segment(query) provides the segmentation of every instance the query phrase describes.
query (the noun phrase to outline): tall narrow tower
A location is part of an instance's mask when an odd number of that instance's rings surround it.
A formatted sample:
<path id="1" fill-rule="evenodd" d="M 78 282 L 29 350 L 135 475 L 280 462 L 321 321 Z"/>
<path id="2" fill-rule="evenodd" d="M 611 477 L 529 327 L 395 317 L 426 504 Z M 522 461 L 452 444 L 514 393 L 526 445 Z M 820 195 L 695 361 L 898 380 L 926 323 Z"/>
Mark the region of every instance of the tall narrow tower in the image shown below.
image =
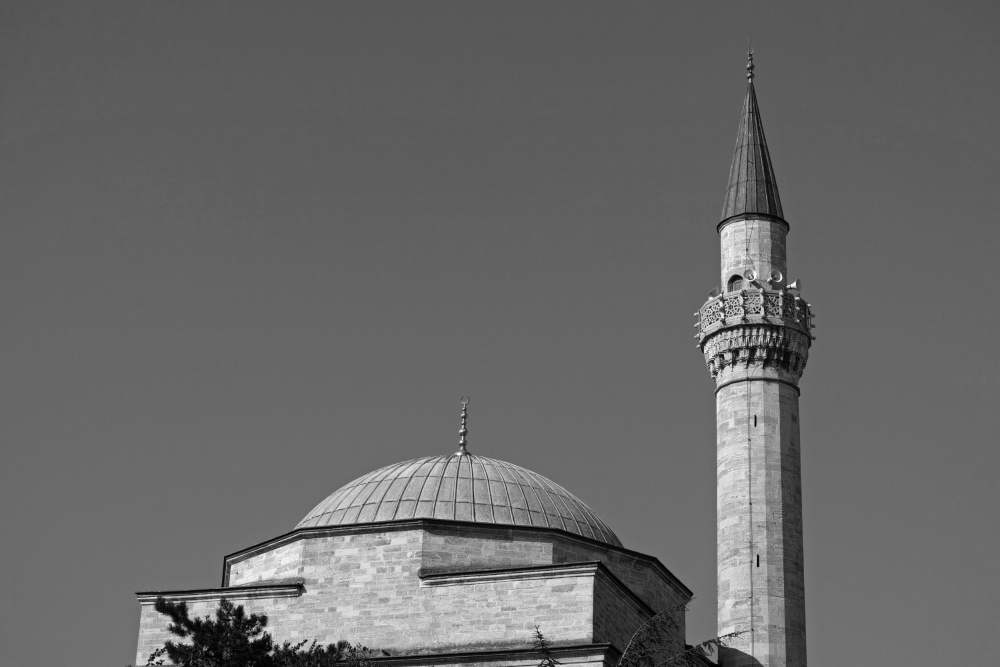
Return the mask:
<path id="1" fill-rule="evenodd" d="M 765 139 L 754 88 L 752 52 L 748 54 L 747 88 L 721 221 L 717 226 L 721 247 L 721 282 L 698 312 L 699 344 L 716 387 L 717 431 L 718 630 L 721 635 L 738 633 L 719 654 L 723 667 L 805 667 L 806 659 L 798 388 L 812 339 L 811 309 L 801 298 L 798 282 L 787 282 L 786 236 L 790 227 L 783 217 L 775 177 Z"/>

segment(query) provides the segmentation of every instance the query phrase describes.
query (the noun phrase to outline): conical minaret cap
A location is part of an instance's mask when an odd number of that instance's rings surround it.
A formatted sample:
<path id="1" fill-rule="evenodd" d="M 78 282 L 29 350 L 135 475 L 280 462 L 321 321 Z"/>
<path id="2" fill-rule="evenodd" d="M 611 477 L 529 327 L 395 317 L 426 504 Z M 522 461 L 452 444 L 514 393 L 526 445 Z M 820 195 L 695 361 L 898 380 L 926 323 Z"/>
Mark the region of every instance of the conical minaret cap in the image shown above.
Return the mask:
<path id="1" fill-rule="evenodd" d="M 753 82 L 753 68 L 752 51 L 748 56 L 748 82 L 722 214 L 723 221 L 735 216 L 746 214 L 761 214 L 784 219 L 774 171 L 765 138 Z"/>

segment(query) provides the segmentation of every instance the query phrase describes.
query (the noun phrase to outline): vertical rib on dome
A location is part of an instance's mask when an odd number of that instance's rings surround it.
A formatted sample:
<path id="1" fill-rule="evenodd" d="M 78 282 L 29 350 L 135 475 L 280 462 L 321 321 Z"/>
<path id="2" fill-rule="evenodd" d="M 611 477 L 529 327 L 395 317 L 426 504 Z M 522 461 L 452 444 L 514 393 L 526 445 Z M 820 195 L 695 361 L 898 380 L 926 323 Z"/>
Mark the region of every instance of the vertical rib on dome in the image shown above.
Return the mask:
<path id="1" fill-rule="evenodd" d="M 784 219 L 774 172 L 765 139 L 752 78 L 749 82 L 742 112 L 729 180 L 722 213 L 722 220 L 741 214 L 764 214 Z"/>

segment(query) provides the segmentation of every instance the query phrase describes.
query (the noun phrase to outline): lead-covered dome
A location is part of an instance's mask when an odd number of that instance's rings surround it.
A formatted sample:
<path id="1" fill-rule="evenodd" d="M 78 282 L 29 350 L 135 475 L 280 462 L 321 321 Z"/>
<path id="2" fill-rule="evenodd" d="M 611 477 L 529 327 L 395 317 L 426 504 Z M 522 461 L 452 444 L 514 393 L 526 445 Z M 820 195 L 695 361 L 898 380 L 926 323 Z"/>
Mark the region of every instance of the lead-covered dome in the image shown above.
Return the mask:
<path id="1" fill-rule="evenodd" d="M 339 489 L 316 506 L 295 528 L 303 528 L 360 524 L 419 518 L 430 518 L 502 525 L 537 526 L 562 530 L 617 546 L 622 544 L 612 531 L 586 504 L 562 487 L 541 475 L 509 463 L 481 456 L 465 453 L 446 456 L 431 456 L 387 466 L 363 476 Z"/>

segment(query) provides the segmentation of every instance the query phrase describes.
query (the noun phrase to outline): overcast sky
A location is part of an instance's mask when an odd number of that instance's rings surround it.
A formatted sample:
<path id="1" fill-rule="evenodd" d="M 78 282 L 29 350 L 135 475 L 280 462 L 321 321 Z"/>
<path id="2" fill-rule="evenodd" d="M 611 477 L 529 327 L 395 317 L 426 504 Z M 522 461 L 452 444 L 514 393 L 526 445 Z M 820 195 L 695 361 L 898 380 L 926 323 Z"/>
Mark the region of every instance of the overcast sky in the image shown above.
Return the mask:
<path id="1" fill-rule="evenodd" d="M 998 349 L 1000 44 L 996 3 L 270 3 L 8 2 L 0 6 L 0 410 L 1 630 L 5 665 L 124 665 L 134 660 L 139 616 L 134 591 L 218 586 L 223 555 L 289 531 L 324 496 L 377 466 L 456 449 L 460 396 L 469 394 L 470 449 L 550 476 L 586 501 L 630 548 L 655 555 L 696 593 L 688 624 L 690 642 L 715 635 L 715 425 L 713 385 L 694 341 L 693 314 L 718 279 L 718 221 L 745 87 L 745 42 L 753 36 L 759 103 L 787 219 L 789 271 L 819 315 L 801 400 L 808 641 L 810 666 L 988 664 L 998 623 L 1000 356 Z"/>

